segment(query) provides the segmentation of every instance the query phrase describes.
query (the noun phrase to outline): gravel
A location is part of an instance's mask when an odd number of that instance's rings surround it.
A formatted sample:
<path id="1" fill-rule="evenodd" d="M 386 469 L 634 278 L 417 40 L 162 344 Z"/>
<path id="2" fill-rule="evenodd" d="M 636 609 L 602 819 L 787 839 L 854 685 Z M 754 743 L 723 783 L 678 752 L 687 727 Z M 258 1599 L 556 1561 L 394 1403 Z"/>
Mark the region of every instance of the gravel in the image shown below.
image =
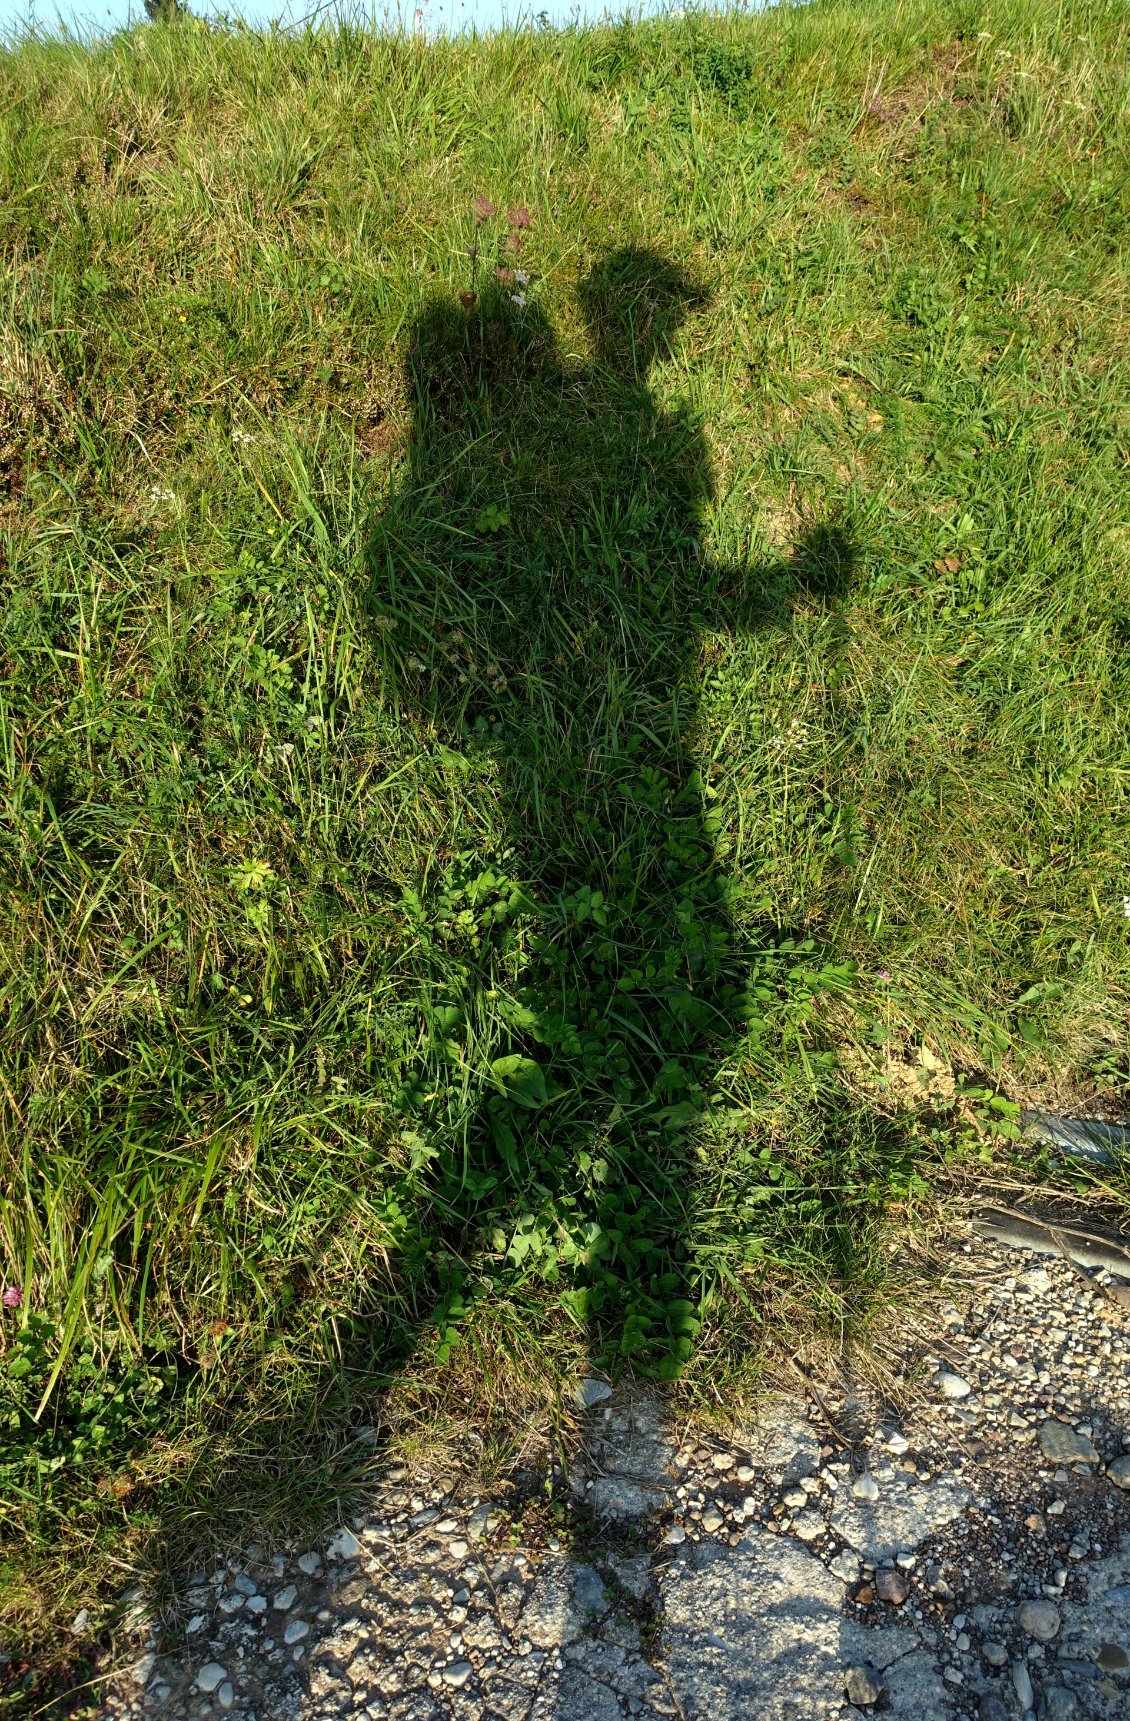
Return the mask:
<path id="1" fill-rule="evenodd" d="M 829 1371 L 810 1395 L 778 1403 L 726 1440 L 669 1423 L 660 1401 L 593 1382 L 565 1480 L 533 1467 L 487 1497 L 462 1475 L 390 1467 L 357 1517 L 330 1527 L 325 1544 L 247 1549 L 236 1563 L 187 1577 L 163 1642 L 145 1640 L 151 1624 L 121 1627 L 121 1672 L 107 1681 L 104 1714 L 127 1721 L 196 1721 L 217 1710 L 253 1721 L 325 1721 L 346 1713 L 374 1721 L 617 1721 L 636 1714 L 702 1721 L 828 1721 L 874 1710 L 897 1721 L 1116 1721 L 1130 1709 L 1130 1313 L 1055 1257 L 1040 1262 L 984 1239 L 957 1251 L 948 1275 L 951 1297 L 886 1360 L 898 1408 Z"/>

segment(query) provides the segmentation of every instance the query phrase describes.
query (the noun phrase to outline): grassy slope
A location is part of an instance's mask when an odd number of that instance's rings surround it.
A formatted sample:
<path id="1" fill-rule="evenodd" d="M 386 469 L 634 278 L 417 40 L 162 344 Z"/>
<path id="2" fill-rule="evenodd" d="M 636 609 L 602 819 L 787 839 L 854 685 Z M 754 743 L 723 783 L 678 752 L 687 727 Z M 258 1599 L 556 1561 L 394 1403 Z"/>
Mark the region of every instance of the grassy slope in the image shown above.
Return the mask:
<path id="1" fill-rule="evenodd" d="M 923 1043 L 1001 1093 L 1119 1087 L 1126 1079 L 1127 637 L 1127 23 L 1114 3 L 884 4 L 428 46 L 339 29 L 297 39 L 146 26 L 97 49 L 30 41 L 0 58 L 0 446 L 4 579 L 0 603 L 0 1273 L 26 1287 L 31 1326 L 6 1316 L 9 1510 L 8 1604 L 34 1616 L 36 1548 L 67 1548 L 65 1611 L 154 1531 L 250 1497 L 222 1454 L 261 1439 L 281 1477 L 320 1412 L 415 1348 L 411 1390 L 433 1415 L 448 1381 L 529 1407 L 586 1351 L 673 1371 L 704 1323 L 690 1375 L 739 1367 L 771 1284 L 836 1319 L 882 1282 L 874 1222 L 930 1136 L 872 1078 L 886 1051 Z M 504 260 L 508 205 L 525 204 L 526 307 L 489 287 L 466 319 L 455 296 Z M 935 1086 L 940 1130 L 970 1112 L 943 1080 Z M 70 1353 L 39 1433 L 28 1419 Z M 472 198 L 499 206 L 477 229 Z"/>

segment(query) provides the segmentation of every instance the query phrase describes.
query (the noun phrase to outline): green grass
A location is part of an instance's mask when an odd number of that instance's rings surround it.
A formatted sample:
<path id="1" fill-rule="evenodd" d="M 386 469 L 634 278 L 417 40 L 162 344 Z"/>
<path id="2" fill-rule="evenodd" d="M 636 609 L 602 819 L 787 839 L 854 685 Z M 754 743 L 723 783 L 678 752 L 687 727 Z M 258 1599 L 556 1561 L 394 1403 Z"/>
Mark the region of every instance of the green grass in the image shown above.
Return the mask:
<path id="1" fill-rule="evenodd" d="M 342 24 L 303 35 L 146 25 L 94 46 L 27 37 L 0 55 L 0 1276 L 25 1292 L 0 1325 L 1 1591 L 15 1649 L 52 1662 L 52 1626 L 189 1545 L 318 1516 L 359 1462 L 348 1428 L 374 1416 L 412 1440 L 469 1410 L 485 1431 L 553 1415 L 562 1378 L 586 1366 L 654 1372 L 690 1395 L 745 1390 L 781 1329 L 861 1330 L 897 1286 L 897 1242 L 943 1153 L 984 1151 L 1024 1098 L 1126 1093 L 1130 870 L 1127 261 L 1130 27 L 1114 0 L 877 3 L 428 44 Z"/>

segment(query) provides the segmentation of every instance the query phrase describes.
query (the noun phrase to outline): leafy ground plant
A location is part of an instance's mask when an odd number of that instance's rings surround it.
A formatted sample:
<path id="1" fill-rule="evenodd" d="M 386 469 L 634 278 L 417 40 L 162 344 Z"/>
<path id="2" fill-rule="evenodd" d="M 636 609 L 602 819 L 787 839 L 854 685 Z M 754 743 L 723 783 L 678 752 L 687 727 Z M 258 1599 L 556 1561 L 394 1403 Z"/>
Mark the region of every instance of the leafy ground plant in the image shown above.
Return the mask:
<path id="1" fill-rule="evenodd" d="M 59 1668 L 74 1686 L 125 1582 L 226 1538 L 314 1523 L 364 1469 L 358 1421 L 416 1442 L 464 1417 L 488 1445 L 558 1411 L 566 1382 L 588 1368 L 646 1372 L 689 1399 L 740 1399 L 783 1330 L 858 1334 L 898 1290 L 899 1238 L 926 1207 L 939 1156 L 1016 1153 L 1024 1099 L 1119 1103 L 1127 1084 L 1127 660 L 1126 18 L 1113 0 L 817 4 L 793 10 L 427 43 L 348 22 L 264 35 L 174 15 L 86 44 L 27 34 L 0 55 L 0 555 L 0 1404 L 5 1650 L 14 1702 Z"/>

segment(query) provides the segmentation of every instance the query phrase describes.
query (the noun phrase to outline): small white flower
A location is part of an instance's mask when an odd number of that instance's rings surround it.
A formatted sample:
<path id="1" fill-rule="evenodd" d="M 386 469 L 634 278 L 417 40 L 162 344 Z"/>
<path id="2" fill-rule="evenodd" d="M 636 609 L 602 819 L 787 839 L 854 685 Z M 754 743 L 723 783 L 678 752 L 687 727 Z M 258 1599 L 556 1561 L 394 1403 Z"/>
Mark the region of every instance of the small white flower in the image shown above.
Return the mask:
<path id="1" fill-rule="evenodd" d="M 520 307 L 524 307 L 527 301 L 525 295 L 521 294 L 511 294 L 510 297 L 512 303 Z"/>
<path id="2" fill-rule="evenodd" d="M 516 268 L 513 272 L 513 276 L 515 281 L 519 287 L 524 287 L 528 284 L 530 277 L 525 271 Z"/>
<path id="3" fill-rule="evenodd" d="M 255 441 L 254 434 L 237 427 L 232 429 L 231 434 L 231 439 L 233 443 L 251 443 Z"/>
<path id="4" fill-rule="evenodd" d="M 154 485 L 149 492 L 149 500 L 155 504 L 165 504 L 174 502 L 176 498 L 172 491 L 164 487 Z"/>
<path id="5" fill-rule="evenodd" d="M 799 718 L 793 718 L 786 731 L 771 738 L 768 745 L 774 749 L 800 748 L 807 744 L 811 737 L 811 732 L 808 726 Z"/>
<path id="6" fill-rule="evenodd" d="M 1124 916 L 1128 919 L 1130 919 L 1130 894 L 1122 897 L 1122 904 Z"/>

